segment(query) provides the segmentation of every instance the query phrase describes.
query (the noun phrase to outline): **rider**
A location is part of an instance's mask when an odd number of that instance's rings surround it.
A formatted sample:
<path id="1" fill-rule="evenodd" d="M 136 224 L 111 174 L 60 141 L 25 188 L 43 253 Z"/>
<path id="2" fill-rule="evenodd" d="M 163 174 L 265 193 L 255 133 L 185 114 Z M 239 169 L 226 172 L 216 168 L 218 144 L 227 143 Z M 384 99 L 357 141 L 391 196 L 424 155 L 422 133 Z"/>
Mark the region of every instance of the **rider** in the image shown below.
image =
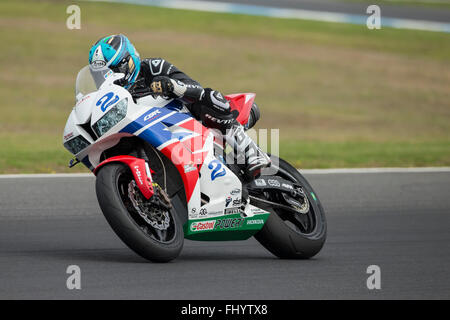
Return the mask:
<path id="1" fill-rule="evenodd" d="M 204 88 L 199 84 L 166 60 L 159 58 L 150 58 L 141 60 L 139 54 L 126 36 L 121 34 L 108 36 L 100 39 L 91 47 L 89 54 L 89 62 L 92 68 L 108 67 L 115 72 L 125 73 L 122 85 L 132 93 L 150 89 L 153 93 L 180 100 L 186 105 L 190 112 L 206 126 L 210 128 L 219 129 L 224 135 L 225 139 L 233 148 L 235 157 L 245 154 L 244 161 L 238 161 L 245 173 L 252 177 L 258 176 L 261 169 L 270 165 L 270 159 L 249 137 L 244 131 L 244 127 L 236 121 L 237 113 L 231 110 L 229 102 L 225 99 L 221 93 L 210 88 Z M 259 117 L 259 111 L 255 103 L 250 113 L 249 123 L 246 124 L 246 128 L 253 126 Z"/>

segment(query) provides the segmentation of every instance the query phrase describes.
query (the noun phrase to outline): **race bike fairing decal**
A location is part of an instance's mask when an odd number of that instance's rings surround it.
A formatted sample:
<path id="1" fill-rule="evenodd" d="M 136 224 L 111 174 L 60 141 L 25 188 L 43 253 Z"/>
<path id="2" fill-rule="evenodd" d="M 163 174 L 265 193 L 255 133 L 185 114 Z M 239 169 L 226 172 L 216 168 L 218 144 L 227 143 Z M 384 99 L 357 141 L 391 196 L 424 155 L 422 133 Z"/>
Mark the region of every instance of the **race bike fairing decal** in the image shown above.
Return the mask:
<path id="1" fill-rule="evenodd" d="M 208 152 L 203 150 L 207 138 L 209 134 L 209 130 L 202 125 L 189 114 L 179 112 L 179 106 L 178 102 L 172 102 L 162 108 L 152 108 L 143 114 L 120 131 L 136 135 L 143 139 L 159 150 L 174 163 L 181 176 L 184 183 L 188 202 L 191 197 L 199 178 L 197 165 L 201 166 Z M 194 170 L 186 170 L 191 168 Z"/>
<path id="2" fill-rule="evenodd" d="M 225 176 L 226 174 L 226 172 L 222 165 L 222 163 L 218 160 L 213 160 L 208 164 L 208 168 L 212 170 L 211 173 L 211 180 L 213 181 L 218 177 Z"/>
<path id="3" fill-rule="evenodd" d="M 130 133 L 141 137 L 150 143 L 156 148 L 161 149 L 170 143 L 182 141 L 187 148 L 192 152 L 202 149 L 210 131 L 202 125 L 189 114 L 178 112 L 178 102 L 172 102 L 162 108 L 152 108 L 143 114 L 135 120 L 123 128 L 120 132 Z"/>
<path id="4" fill-rule="evenodd" d="M 104 113 L 108 107 L 113 105 L 114 104 L 119 100 L 119 96 L 117 94 L 111 102 L 112 97 L 113 99 L 114 94 L 113 92 L 109 92 L 103 96 L 97 101 L 96 106 L 100 106 L 101 104 L 101 109 Z"/>

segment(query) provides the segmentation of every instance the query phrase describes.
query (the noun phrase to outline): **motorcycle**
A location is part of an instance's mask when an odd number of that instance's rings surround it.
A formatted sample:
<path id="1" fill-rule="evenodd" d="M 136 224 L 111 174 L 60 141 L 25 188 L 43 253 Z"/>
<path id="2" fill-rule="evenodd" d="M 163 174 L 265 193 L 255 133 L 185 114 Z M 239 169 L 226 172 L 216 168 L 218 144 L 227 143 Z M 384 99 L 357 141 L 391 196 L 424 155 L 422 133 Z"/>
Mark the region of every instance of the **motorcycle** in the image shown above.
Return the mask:
<path id="1" fill-rule="evenodd" d="M 119 238 L 131 249 L 144 258 L 154 262 L 167 262 L 176 258 L 182 250 L 184 239 L 208 241 L 246 240 L 253 236 L 268 250 L 278 258 L 305 259 L 315 256 L 321 249 L 326 239 L 326 222 L 324 210 L 315 191 L 299 171 L 281 158 L 269 154 L 272 161 L 270 173 L 263 173 L 255 179 L 247 178 L 237 165 L 225 160 L 226 147 L 214 131 L 205 127 L 191 115 L 185 106 L 177 100 L 160 97 L 148 92 L 132 95 L 128 90 L 117 84 L 124 75 L 105 68 L 95 70 L 86 65 L 77 75 L 75 92 L 76 104 L 69 116 L 63 134 L 63 146 L 74 155 L 68 166 L 72 167 L 81 162 L 96 175 L 96 194 L 101 209 L 106 219 Z M 255 94 L 246 93 L 225 96 L 238 115 L 237 119 L 242 125 L 247 123 Z"/>

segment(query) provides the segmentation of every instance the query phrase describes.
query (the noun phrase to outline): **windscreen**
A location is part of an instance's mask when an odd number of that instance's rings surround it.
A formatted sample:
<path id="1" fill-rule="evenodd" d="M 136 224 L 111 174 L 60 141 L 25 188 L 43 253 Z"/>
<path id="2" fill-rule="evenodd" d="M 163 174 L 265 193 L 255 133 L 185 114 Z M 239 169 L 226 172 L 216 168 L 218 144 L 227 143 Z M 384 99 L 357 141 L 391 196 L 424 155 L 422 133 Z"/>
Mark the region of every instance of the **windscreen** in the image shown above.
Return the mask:
<path id="1" fill-rule="evenodd" d="M 105 81 L 107 77 L 114 72 L 110 69 L 105 67 L 93 69 L 89 64 L 80 70 L 78 74 L 76 79 L 75 94 L 77 100 L 78 100 L 85 95 L 92 92 L 96 91 Z"/>

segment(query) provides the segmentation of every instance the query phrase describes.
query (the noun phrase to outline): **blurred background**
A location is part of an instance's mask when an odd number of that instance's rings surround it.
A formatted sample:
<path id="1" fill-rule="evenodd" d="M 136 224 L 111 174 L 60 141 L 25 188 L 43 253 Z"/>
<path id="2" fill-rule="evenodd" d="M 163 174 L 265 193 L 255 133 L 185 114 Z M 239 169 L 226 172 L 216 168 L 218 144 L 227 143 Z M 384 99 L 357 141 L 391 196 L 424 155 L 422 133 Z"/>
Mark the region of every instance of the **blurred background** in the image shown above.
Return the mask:
<path id="1" fill-rule="evenodd" d="M 67 118 L 74 104 L 74 85 L 77 72 L 87 63 L 90 46 L 102 36 L 122 32 L 134 43 L 142 57 L 163 57 L 205 86 L 212 87 L 226 93 L 255 92 L 263 115 L 256 128 L 280 128 L 280 155 L 300 168 L 444 166 L 450 166 L 450 33 L 387 28 L 373 31 L 362 25 L 183 10 L 128 4 L 98 2 L 2 0 L 0 4 L 0 27 L 1 51 L 0 94 L 2 115 L 0 119 L 0 173 L 66 172 L 70 154 L 62 147 L 62 133 Z M 415 15 L 431 11 L 441 12 L 444 20 L 450 10 L 450 1 L 412 1 L 375 1 L 381 6 L 395 2 L 396 8 L 412 7 Z M 81 7 L 81 30 L 68 30 L 66 7 L 75 3 Z M 340 1 L 346 6 L 353 3 L 366 6 L 373 1 Z M 326 8 L 333 0 L 317 2 Z M 80 165 L 69 172 L 86 171 Z M 286 1 L 287 6 L 297 5 L 294 0 Z M 258 1 L 242 1 L 253 5 Z M 303 1 L 307 9 L 311 2 Z"/>

